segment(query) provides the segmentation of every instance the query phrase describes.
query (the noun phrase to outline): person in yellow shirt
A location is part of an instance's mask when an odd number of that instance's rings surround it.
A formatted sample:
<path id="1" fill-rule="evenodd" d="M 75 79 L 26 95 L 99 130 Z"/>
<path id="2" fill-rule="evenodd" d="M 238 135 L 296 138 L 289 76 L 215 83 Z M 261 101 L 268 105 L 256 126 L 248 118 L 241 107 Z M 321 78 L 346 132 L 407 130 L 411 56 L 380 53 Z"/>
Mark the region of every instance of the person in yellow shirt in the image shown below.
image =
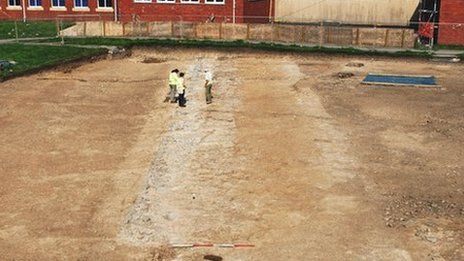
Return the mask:
<path id="1" fill-rule="evenodd" d="M 184 80 L 184 75 L 185 75 L 182 71 L 179 75 L 179 77 L 177 83 L 177 90 L 179 97 L 178 96 L 179 106 L 182 107 L 186 107 L 185 102 L 186 104 L 185 95 L 185 90 L 186 88 Z"/>
<path id="2" fill-rule="evenodd" d="M 178 76 L 179 70 L 177 69 L 173 69 L 175 70 L 172 70 L 169 76 L 169 88 L 170 86 L 169 98 L 171 103 L 175 103 L 177 102 L 176 99 L 177 90 Z"/>

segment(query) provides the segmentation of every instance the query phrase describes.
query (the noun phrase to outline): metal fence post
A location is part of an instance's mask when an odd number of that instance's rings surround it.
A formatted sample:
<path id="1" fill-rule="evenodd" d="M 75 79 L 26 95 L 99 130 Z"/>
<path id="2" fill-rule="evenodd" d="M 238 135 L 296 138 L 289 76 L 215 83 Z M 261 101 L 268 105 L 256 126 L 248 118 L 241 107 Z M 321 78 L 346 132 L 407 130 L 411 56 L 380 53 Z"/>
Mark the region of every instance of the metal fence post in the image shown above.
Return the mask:
<path id="1" fill-rule="evenodd" d="M 14 23 L 15 27 L 15 37 L 17 44 L 19 41 L 19 35 L 17 22 L 16 19 Z"/>
<path id="2" fill-rule="evenodd" d="M 222 21 L 219 25 L 219 39 L 223 39 L 223 23 Z"/>
<path id="3" fill-rule="evenodd" d="M 247 23 L 247 29 L 246 40 L 250 40 L 250 25 L 251 24 Z"/>
<path id="4" fill-rule="evenodd" d="M 61 45 L 64 45 L 65 43 L 64 39 L 63 26 L 63 22 L 64 21 L 60 20 L 60 24 L 59 33 L 61 36 Z"/>
<path id="5" fill-rule="evenodd" d="M 60 25 L 59 20 L 60 19 L 56 18 L 55 23 L 56 33 L 56 37 L 60 37 Z"/>
<path id="6" fill-rule="evenodd" d="M 184 29 L 183 18 L 184 17 L 180 16 L 180 25 L 181 39 L 184 39 Z"/>
<path id="7" fill-rule="evenodd" d="M 320 49 L 323 45 L 324 39 L 324 30 L 323 23 L 321 20 L 319 28 L 319 47 Z"/>

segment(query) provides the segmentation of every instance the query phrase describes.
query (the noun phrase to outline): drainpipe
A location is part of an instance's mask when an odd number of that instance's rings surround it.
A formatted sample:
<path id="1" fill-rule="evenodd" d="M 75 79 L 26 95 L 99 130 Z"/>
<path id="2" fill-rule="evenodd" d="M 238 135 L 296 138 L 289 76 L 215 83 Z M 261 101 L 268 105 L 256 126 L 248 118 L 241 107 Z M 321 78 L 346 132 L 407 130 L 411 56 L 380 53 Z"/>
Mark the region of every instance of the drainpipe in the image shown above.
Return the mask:
<path id="1" fill-rule="evenodd" d="M 26 22 L 27 18 L 26 9 L 27 8 L 26 5 L 26 0 L 22 0 L 23 17 L 23 22 Z"/>
<path id="2" fill-rule="evenodd" d="M 114 21 L 117 22 L 118 20 L 118 0 L 114 0 Z"/>
<path id="3" fill-rule="evenodd" d="M 269 13 L 269 22 L 272 22 L 273 4 L 274 6 L 273 1 L 274 0 L 270 0 Z"/>
<path id="4" fill-rule="evenodd" d="M 232 13 L 233 18 L 233 22 L 235 25 L 236 21 L 236 0 L 233 0 L 233 15 Z"/>

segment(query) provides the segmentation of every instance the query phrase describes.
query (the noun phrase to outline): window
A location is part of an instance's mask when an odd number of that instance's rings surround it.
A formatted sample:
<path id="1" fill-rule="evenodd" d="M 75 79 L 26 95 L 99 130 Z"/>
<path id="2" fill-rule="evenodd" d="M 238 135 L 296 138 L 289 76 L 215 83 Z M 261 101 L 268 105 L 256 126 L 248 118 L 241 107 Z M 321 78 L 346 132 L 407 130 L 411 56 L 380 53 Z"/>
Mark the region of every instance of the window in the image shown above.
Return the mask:
<path id="1" fill-rule="evenodd" d="M 112 0 L 98 0 L 98 8 L 112 8 Z"/>
<path id="2" fill-rule="evenodd" d="M 87 8 L 88 6 L 88 0 L 74 0 L 74 4 L 75 8 Z"/>
<path id="3" fill-rule="evenodd" d="M 175 3 L 175 0 L 157 0 L 157 3 Z"/>
<path id="4" fill-rule="evenodd" d="M 64 8 L 65 6 L 65 0 L 52 0 L 52 8 L 55 7 Z"/>
<path id="5" fill-rule="evenodd" d="M 181 0 L 181 3 L 185 3 L 198 4 L 199 2 L 199 0 Z"/>
<path id="6" fill-rule="evenodd" d="M 224 4 L 225 0 L 205 0 L 205 3 L 208 4 Z"/>
<path id="7" fill-rule="evenodd" d="M 42 5 L 42 0 L 29 0 L 29 6 L 32 7 L 41 7 Z"/>
<path id="8" fill-rule="evenodd" d="M 9 0 L 8 3 L 9 6 L 17 7 L 21 7 L 21 0 Z"/>
<path id="9" fill-rule="evenodd" d="M 134 3 L 152 3 L 152 0 L 134 0 Z"/>

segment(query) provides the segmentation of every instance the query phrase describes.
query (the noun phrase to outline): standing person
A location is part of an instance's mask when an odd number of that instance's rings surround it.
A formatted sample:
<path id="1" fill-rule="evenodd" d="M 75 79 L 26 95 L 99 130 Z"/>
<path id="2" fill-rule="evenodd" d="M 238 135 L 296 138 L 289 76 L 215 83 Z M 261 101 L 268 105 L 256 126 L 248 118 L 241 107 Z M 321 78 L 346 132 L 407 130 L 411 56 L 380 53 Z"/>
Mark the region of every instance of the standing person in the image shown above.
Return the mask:
<path id="1" fill-rule="evenodd" d="M 172 70 L 169 76 L 169 84 L 170 90 L 169 94 L 170 102 L 172 103 L 176 103 L 177 86 L 178 82 L 178 76 L 179 70 L 177 69 L 173 69 L 175 70 Z"/>
<path id="2" fill-rule="evenodd" d="M 177 83 L 177 90 L 179 97 L 178 96 L 179 106 L 182 107 L 186 107 L 185 102 L 186 104 L 185 95 L 185 91 L 186 87 L 184 81 L 184 76 L 185 74 L 183 72 L 179 74 L 179 77 Z"/>
<path id="3" fill-rule="evenodd" d="M 205 91 L 206 103 L 208 104 L 212 103 L 212 92 L 213 80 L 213 76 L 211 72 L 207 69 L 205 69 Z"/>

